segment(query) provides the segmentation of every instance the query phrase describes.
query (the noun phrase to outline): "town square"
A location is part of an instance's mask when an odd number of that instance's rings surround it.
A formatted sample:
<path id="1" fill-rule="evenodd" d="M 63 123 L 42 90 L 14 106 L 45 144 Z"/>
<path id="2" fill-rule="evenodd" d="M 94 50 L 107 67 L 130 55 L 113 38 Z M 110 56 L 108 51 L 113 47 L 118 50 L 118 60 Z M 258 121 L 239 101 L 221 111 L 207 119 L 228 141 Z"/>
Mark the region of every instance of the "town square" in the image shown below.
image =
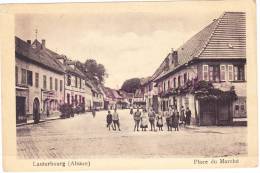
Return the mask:
<path id="1" fill-rule="evenodd" d="M 246 93 L 247 77 L 246 34 L 246 13 L 238 11 L 215 11 L 205 14 L 198 12 L 197 16 L 183 14 L 169 15 L 173 12 L 156 14 L 151 13 L 125 12 L 106 15 L 97 13 L 81 15 L 47 14 L 16 14 L 15 57 L 16 126 L 17 157 L 24 159 L 47 159 L 114 158 L 137 158 L 212 157 L 243 156 L 247 155 L 247 97 Z"/>

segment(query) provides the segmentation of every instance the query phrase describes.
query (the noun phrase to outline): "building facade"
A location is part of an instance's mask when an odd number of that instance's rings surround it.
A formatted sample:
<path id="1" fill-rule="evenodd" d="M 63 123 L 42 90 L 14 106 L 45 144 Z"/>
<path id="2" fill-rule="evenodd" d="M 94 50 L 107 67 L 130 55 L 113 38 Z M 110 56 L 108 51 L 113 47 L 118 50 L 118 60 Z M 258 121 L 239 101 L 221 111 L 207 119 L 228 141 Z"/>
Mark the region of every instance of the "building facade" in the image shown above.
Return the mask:
<path id="1" fill-rule="evenodd" d="M 179 112 L 182 106 L 185 108 L 189 107 L 192 112 L 192 123 L 199 125 L 222 125 L 245 124 L 247 120 L 246 105 L 246 44 L 245 13 L 239 12 L 225 12 L 220 18 L 216 19 L 210 24 L 190 39 L 179 48 L 168 55 L 163 72 L 154 80 L 157 84 L 159 98 L 159 107 L 161 111 L 168 110 L 170 105 L 176 107 Z M 236 98 L 232 99 L 232 92 L 236 93 Z M 208 90 L 205 89 L 208 84 Z"/>
<path id="2" fill-rule="evenodd" d="M 45 41 L 44 39 L 41 45 L 42 46 L 33 44 L 29 40 L 26 42 L 15 36 L 15 70 L 16 92 L 16 124 L 25 123 L 33 119 L 36 123 L 44 119 L 55 115 L 59 115 L 58 105 L 63 103 L 64 95 L 64 71 L 62 67 L 55 62 L 55 57 L 46 54 Z"/>

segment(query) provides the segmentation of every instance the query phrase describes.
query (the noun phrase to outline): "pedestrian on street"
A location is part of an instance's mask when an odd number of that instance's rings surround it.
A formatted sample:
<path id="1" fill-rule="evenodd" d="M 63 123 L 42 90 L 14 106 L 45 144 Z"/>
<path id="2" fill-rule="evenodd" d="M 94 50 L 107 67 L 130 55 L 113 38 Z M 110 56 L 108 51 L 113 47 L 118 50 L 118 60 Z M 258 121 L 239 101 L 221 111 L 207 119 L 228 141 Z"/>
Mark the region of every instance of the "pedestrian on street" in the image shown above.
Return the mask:
<path id="1" fill-rule="evenodd" d="M 157 119 L 157 126 L 159 129 L 159 131 L 163 131 L 162 126 L 163 128 L 163 116 L 162 115 L 163 113 L 162 112 L 158 114 Z"/>
<path id="2" fill-rule="evenodd" d="M 134 113 L 132 106 L 130 109 L 130 115 L 133 115 L 133 111 Z"/>
<path id="3" fill-rule="evenodd" d="M 145 108 L 143 109 L 143 113 L 141 117 L 141 125 L 142 131 L 146 131 L 146 128 L 148 128 L 147 116 L 147 112 Z"/>
<path id="4" fill-rule="evenodd" d="M 168 131 L 172 131 L 171 122 L 172 124 L 172 120 L 171 117 L 172 119 L 171 114 L 171 108 L 170 106 L 169 111 L 165 111 L 164 116 L 166 117 L 166 121 L 167 129 Z"/>
<path id="5" fill-rule="evenodd" d="M 186 120 L 185 124 L 188 125 L 190 125 L 191 113 L 190 109 L 188 108 L 190 107 L 187 107 L 186 112 Z"/>
<path id="6" fill-rule="evenodd" d="M 107 122 L 107 129 L 108 127 L 110 132 L 110 126 L 111 126 L 113 130 L 114 128 L 112 125 L 112 115 L 110 111 L 109 110 L 106 118 Z"/>
<path id="7" fill-rule="evenodd" d="M 117 109 L 115 108 L 112 116 L 113 126 L 114 124 L 114 129 L 112 130 L 116 130 L 116 126 L 117 126 L 119 131 L 122 131 L 120 129 L 119 116 L 117 112 Z"/>
<path id="8" fill-rule="evenodd" d="M 137 108 L 137 110 L 134 114 L 134 122 L 135 120 L 134 132 L 137 128 L 137 131 L 139 131 L 139 125 L 141 117 L 141 111 L 140 113 L 139 108 Z"/>
<path id="9" fill-rule="evenodd" d="M 183 106 L 181 106 L 180 115 L 181 113 L 180 118 L 181 123 L 185 128 L 185 119 L 186 121 L 185 114 L 185 110 Z"/>
<path id="10" fill-rule="evenodd" d="M 150 131 L 155 131 L 155 119 L 156 115 L 154 111 L 153 112 L 153 108 L 150 108 L 149 112 L 148 113 L 149 121 L 151 129 Z"/>
<path id="11" fill-rule="evenodd" d="M 95 118 L 96 112 L 94 107 L 93 106 L 92 111 L 93 118 Z"/>
<path id="12" fill-rule="evenodd" d="M 174 118 L 173 126 L 175 130 L 176 132 L 176 130 L 179 131 L 179 119 L 180 121 L 179 113 L 180 112 L 176 111 L 173 118 Z"/>

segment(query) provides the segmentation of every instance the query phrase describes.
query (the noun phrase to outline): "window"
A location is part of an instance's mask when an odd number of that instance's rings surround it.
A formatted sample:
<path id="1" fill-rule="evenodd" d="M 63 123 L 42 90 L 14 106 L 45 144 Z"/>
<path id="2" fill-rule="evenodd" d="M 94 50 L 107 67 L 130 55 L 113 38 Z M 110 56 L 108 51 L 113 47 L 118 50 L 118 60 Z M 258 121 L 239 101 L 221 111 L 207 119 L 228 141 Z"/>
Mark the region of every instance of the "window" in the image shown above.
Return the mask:
<path id="1" fill-rule="evenodd" d="M 80 77 L 79 82 L 79 87 L 81 90 L 82 86 L 82 81 Z"/>
<path id="2" fill-rule="evenodd" d="M 170 80 L 168 80 L 168 84 L 167 89 L 169 90 L 171 88 L 170 85 Z"/>
<path id="3" fill-rule="evenodd" d="M 53 88 L 52 77 L 50 77 L 50 90 L 54 89 Z"/>
<path id="4" fill-rule="evenodd" d="M 234 80 L 237 81 L 244 81 L 245 79 L 244 65 L 240 65 L 238 66 L 234 66 Z"/>
<path id="5" fill-rule="evenodd" d="M 203 65 L 203 80 L 208 81 L 209 80 L 208 71 L 208 65 Z"/>
<path id="6" fill-rule="evenodd" d="M 167 90 L 166 89 L 166 85 L 164 81 L 163 86 L 163 91 Z"/>
<path id="7" fill-rule="evenodd" d="M 33 75 L 32 71 L 27 70 L 27 84 L 31 86 L 33 85 Z"/>
<path id="8" fill-rule="evenodd" d="M 63 82 L 64 81 L 60 80 L 60 92 L 62 92 L 63 88 Z"/>
<path id="9" fill-rule="evenodd" d="M 39 73 L 35 73 L 35 87 L 38 88 L 39 86 Z"/>
<path id="10" fill-rule="evenodd" d="M 70 86 L 71 84 L 71 76 L 69 75 L 67 75 L 67 86 Z"/>
<path id="11" fill-rule="evenodd" d="M 233 81 L 233 65 L 228 65 L 228 81 Z"/>
<path id="12" fill-rule="evenodd" d="M 77 83 L 78 80 L 76 76 L 75 77 L 75 86 L 77 89 L 77 85 L 78 81 Z"/>
<path id="13" fill-rule="evenodd" d="M 226 79 L 226 66 L 224 65 L 220 65 L 220 79 L 221 81 L 225 81 Z"/>
<path id="14" fill-rule="evenodd" d="M 209 66 L 209 79 L 210 81 L 214 81 L 214 70 L 213 66 Z"/>
<path id="15" fill-rule="evenodd" d="M 16 65 L 15 70 L 15 82 L 17 85 L 18 81 L 18 67 Z"/>
<path id="16" fill-rule="evenodd" d="M 178 88 L 181 84 L 181 76 L 178 76 Z"/>
<path id="17" fill-rule="evenodd" d="M 43 89 L 46 89 L 47 87 L 47 79 L 46 75 L 43 75 Z"/>
<path id="18" fill-rule="evenodd" d="M 187 81 L 187 73 L 184 73 L 184 85 Z"/>
<path id="19" fill-rule="evenodd" d="M 173 81 L 173 87 L 176 88 L 176 78 L 174 78 Z"/>
<path id="20" fill-rule="evenodd" d="M 238 111 L 239 111 L 239 105 L 235 105 L 235 110 Z"/>
<path id="21" fill-rule="evenodd" d="M 58 91 L 58 80 L 59 79 L 55 78 L 55 90 Z"/>
<path id="22" fill-rule="evenodd" d="M 27 84 L 27 80 L 26 71 L 27 70 L 23 69 L 22 70 L 21 83 L 23 84 Z"/>
<path id="23" fill-rule="evenodd" d="M 79 97 L 79 103 L 81 103 L 81 99 L 82 99 L 80 94 Z"/>

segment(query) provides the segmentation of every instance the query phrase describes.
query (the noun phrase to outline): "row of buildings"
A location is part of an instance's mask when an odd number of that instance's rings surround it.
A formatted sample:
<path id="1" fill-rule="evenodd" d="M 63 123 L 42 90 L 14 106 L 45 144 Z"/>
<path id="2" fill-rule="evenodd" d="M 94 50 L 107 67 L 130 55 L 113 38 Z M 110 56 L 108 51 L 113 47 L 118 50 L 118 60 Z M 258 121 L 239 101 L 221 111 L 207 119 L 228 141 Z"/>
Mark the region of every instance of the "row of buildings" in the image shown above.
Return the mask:
<path id="1" fill-rule="evenodd" d="M 27 122 L 30 120 L 34 120 L 35 122 L 60 115 L 59 106 L 65 103 L 72 105 L 73 109 L 79 107 L 86 111 L 94 109 L 98 110 L 103 108 L 110 109 L 117 107 L 124 108 L 128 106 L 131 101 L 129 94 L 122 91 L 119 91 L 105 87 L 101 83 L 88 79 L 82 71 L 76 66 L 76 62 L 71 60 L 64 55 L 61 55 L 47 48 L 45 40 L 39 41 L 37 39 L 32 42 L 29 40 L 25 41 L 15 36 L 15 66 L 16 100 L 16 123 L 18 124 Z"/>
<path id="2" fill-rule="evenodd" d="M 179 112 L 182 106 L 185 108 L 189 107 L 192 113 L 192 124 L 201 125 L 223 125 L 246 124 L 247 120 L 246 103 L 246 16 L 244 12 L 226 12 L 217 19 L 214 19 L 211 23 L 191 38 L 176 50 L 171 51 L 152 75 L 142 80 L 141 86 L 136 92 L 134 98 L 136 105 L 147 107 L 145 108 L 153 107 L 156 112 L 168 110 L 171 106 L 176 107 Z"/>

